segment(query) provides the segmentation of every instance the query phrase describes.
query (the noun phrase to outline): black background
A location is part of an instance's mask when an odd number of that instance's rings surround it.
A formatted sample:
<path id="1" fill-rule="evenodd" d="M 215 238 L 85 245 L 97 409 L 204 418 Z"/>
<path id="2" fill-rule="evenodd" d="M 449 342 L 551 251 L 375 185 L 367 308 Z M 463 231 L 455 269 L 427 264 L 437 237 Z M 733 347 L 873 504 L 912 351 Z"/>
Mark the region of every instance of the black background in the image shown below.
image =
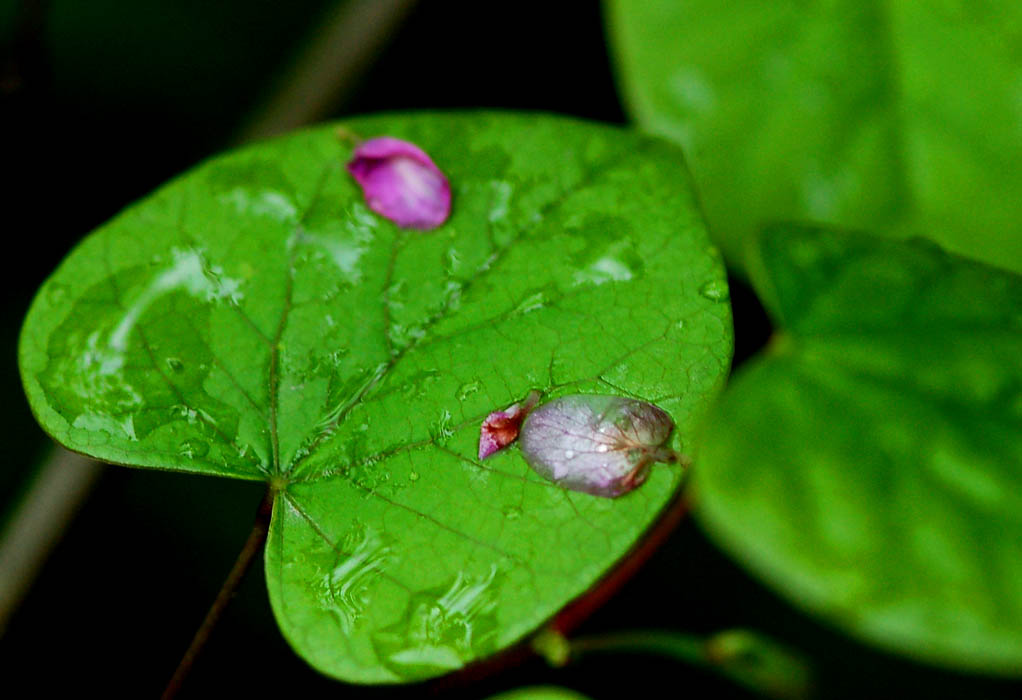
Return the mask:
<path id="1" fill-rule="evenodd" d="M 0 468 L 0 507 L 14 503 L 36 464 L 47 456 L 50 444 L 30 416 L 17 375 L 15 338 L 35 288 L 79 239 L 131 201 L 229 143 L 240 123 L 265 94 L 327 5 L 326 0 L 189 2 L 182 0 L 76 0 L 72 2 L 0 2 L 4 47 L 0 140 L 4 179 L 0 225 L 6 245 L 3 308 L 4 463 Z M 97 691 L 111 697 L 154 697 L 169 677 L 248 533 L 262 487 L 207 478 L 110 467 L 105 473 L 0 640 L 0 694 L 9 697 Z M 614 85 L 598 3 L 425 0 L 419 4 L 332 116 L 396 109 L 487 107 L 552 111 L 612 123 L 627 122 Z M 1012 697 L 1017 686 L 922 666 L 866 648 L 811 620 L 755 582 L 717 551 L 688 520 L 619 595 L 590 619 L 579 633 L 638 628 L 668 628 L 703 634 L 738 626 L 764 630 L 811 656 L 820 697 Z M 272 618 L 260 567 L 256 566 L 190 677 L 183 696 L 419 696 L 435 689 L 344 687 L 312 670 L 287 647 Z M 468 686 L 447 688 L 448 696 L 477 697 L 531 683 L 557 683 L 602 699 L 659 694 L 688 697 L 752 697 L 728 683 L 674 661 L 623 656 L 596 658 L 556 671 L 535 659 Z M 732 280 L 738 366 L 766 342 L 771 326 L 749 288 Z M 18 5 L 38 11 L 26 22 L 17 21 Z"/>

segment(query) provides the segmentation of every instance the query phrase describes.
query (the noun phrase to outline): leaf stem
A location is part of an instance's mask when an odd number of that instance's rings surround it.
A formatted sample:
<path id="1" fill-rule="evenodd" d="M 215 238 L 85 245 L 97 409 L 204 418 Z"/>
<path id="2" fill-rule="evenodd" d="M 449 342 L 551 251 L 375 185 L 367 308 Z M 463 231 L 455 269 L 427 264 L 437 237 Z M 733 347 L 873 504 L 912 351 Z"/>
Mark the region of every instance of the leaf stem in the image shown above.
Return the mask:
<path id="1" fill-rule="evenodd" d="M 169 700 L 177 696 L 197 657 L 201 653 L 213 631 L 257 556 L 266 542 L 272 511 L 272 507 L 276 491 L 272 488 L 268 488 L 257 510 L 254 525 L 233 566 L 194 637 L 162 695 L 163 700 Z"/>
<path id="2" fill-rule="evenodd" d="M 561 639 L 565 651 L 545 655 L 553 665 L 562 665 L 592 653 L 637 654 L 651 654 L 665 657 L 710 670 L 744 687 L 779 700 L 801 700 L 809 695 L 811 674 L 804 660 L 797 654 L 763 635 L 747 630 L 728 630 L 709 637 L 704 637 L 671 631 L 640 630 L 576 638 L 572 640 Z M 543 653 L 545 649 L 557 650 L 559 645 L 547 639 L 544 646 L 534 648 Z"/>
<path id="3" fill-rule="evenodd" d="M 263 139 L 320 119 L 346 96 L 376 57 L 381 53 L 416 4 L 416 0 L 353 0 L 336 3 L 307 41 L 291 67 L 282 74 L 275 91 L 242 128 L 234 141 L 245 142 Z"/>

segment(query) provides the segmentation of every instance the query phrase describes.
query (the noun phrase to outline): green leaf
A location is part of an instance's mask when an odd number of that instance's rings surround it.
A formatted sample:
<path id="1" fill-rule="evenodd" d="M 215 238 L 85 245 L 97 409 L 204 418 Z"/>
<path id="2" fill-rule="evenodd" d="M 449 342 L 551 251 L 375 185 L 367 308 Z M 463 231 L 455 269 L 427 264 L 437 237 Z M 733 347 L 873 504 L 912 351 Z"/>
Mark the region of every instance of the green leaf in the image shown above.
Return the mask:
<path id="1" fill-rule="evenodd" d="M 724 272 L 711 248 L 676 147 L 617 129 L 539 115 L 441 114 L 363 118 L 344 125 L 364 137 L 389 134 L 420 144 L 449 176 L 454 192 L 454 216 L 434 233 L 403 231 L 369 211 L 344 165 L 352 149 L 330 126 L 306 131 L 212 160 L 134 205 L 81 244 L 46 283 L 30 310 L 20 344 L 21 371 L 32 408 L 44 427 L 66 446 L 112 462 L 268 481 L 276 490 L 265 568 L 271 601 L 283 633 L 302 656 L 324 673 L 356 682 L 395 682 L 435 676 L 512 645 L 586 590 L 633 545 L 671 497 L 680 479 L 677 467 L 658 465 L 644 486 L 617 501 L 568 492 L 533 474 L 515 447 L 481 462 L 475 459 L 482 418 L 537 389 L 550 398 L 569 393 L 618 393 L 654 402 L 675 420 L 674 448 L 687 442 L 694 424 L 723 383 L 733 346 Z"/>
<path id="2" fill-rule="evenodd" d="M 1022 5 L 1015 0 L 891 2 L 776 0 L 720 3 L 715 0 L 609 0 L 607 9 L 623 91 L 632 113 L 646 126 L 685 145 L 713 232 L 729 260 L 742 265 L 746 238 L 764 221 L 805 220 L 876 230 L 886 234 L 926 236 L 957 252 L 1022 272 L 1022 127 Z"/>
<path id="3" fill-rule="evenodd" d="M 729 552 L 794 602 L 870 642 L 935 663 L 993 672 L 1019 673 L 1022 668 L 1022 378 L 1022 277 L 947 254 L 927 242 L 899 242 L 850 233 L 793 228 L 777 228 L 761 239 L 752 279 L 782 329 L 764 354 L 737 375 L 712 416 L 700 446 L 694 485 L 698 519 Z"/>
<path id="4" fill-rule="evenodd" d="M 490 696 L 489 700 L 588 700 L 588 697 L 569 689 L 555 686 L 531 686 L 512 690 Z"/>

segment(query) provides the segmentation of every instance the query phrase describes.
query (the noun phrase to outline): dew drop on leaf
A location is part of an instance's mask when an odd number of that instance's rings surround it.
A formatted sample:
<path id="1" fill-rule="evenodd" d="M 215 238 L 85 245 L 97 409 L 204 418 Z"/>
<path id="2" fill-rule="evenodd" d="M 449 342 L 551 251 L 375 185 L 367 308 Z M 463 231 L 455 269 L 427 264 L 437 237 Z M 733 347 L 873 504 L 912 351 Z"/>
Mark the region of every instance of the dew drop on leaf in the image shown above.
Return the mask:
<path id="1" fill-rule="evenodd" d="M 470 395 L 477 393 L 480 389 L 480 383 L 477 381 L 473 381 L 461 385 L 458 390 L 456 398 L 462 401 L 466 400 Z"/>
<path id="2" fill-rule="evenodd" d="M 181 442 L 179 449 L 181 455 L 190 459 L 204 457 L 209 451 L 209 444 L 205 441 L 194 438 L 190 438 Z"/>
<path id="3" fill-rule="evenodd" d="M 713 301 L 719 302 L 726 301 L 730 298 L 728 284 L 723 280 L 713 280 L 702 285 L 699 291 L 702 296 Z"/>
<path id="4" fill-rule="evenodd" d="M 447 443 L 454 434 L 454 430 L 452 426 L 452 415 L 448 409 L 443 409 L 439 417 L 434 423 L 431 430 L 432 439 L 438 444 L 443 445 Z"/>
<path id="5" fill-rule="evenodd" d="M 490 653 L 495 648 L 497 632 L 496 610 L 499 591 L 503 583 L 503 575 L 494 563 L 487 575 L 474 575 L 461 571 L 447 583 L 437 588 L 413 594 L 403 615 L 396 623 L 373 634 L 373 645 L 380 660 L 399 676 L 417 679 L 428 673 L 434 674 L 459 668 L 469 659 Z"/>
<path id="6" fill-rule="evenodd" d="M 370 592 L 384 571 L 395 558 L 391 542 L 380 532 L 357 521 L 352 531 L 345 537 L 333 568 L 327 576 L 325 584 L 329 592 L 334 614 L 344 634 L 350 634 L 363 616 L 370 599 Z"/>
<path id="7" fill-rule="evenodd" d="M 632 490 L 644 482 L 653 463 L 677 461 L 675 453 L 664 446 L 674 426 L 672 419 L 661 409 L 647 402 L 622 397 L 598 395 L 570 395 L 558 398 L 540 406 L 530 413 L 522 426 L 520 440 L 522 453 L 531 468 L 539 474 L 565 488 L 605 497 L 617 497 Z"/>

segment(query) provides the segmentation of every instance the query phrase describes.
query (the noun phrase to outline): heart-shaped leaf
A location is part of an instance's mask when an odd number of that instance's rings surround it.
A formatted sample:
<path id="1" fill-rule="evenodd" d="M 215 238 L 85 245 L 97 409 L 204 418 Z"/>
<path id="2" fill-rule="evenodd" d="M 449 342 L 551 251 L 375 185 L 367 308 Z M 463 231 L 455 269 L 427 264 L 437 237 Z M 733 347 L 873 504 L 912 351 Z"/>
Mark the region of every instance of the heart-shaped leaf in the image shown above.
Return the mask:
<path id="1" fill-rule="evenodd" d="M 865 228 L 891 234 L 928 236 L 955 251 L 1022 272 L 1022 115 L 1022 4 L 1016 0 L 887 2 L 786 0 L 723 2 L 715 0 L 608 0 L 608 13 L 622 85 L 632 112 L 644 125 L 685 145 L 714 234 L 730 260 L 742 265 L 744 240 L 764 222 L 795 219 Z"/>
<path id="2" fill-rule="evenodd" d="M 907 243 L 823 230 L 778 228 L 762 238 L 757 262 L 751 269 L 755 285 L 782 329 L 764 355 L 738 374 L 723 398 L 700 447 L 694 477 L 698 516 L 713 536 L 755 572 L 796 602 L 871 642 L 933 662 L 990 671 L 1020 673 L 1022 661 L 1022 277 L 947 254 L 926 242 Z"/>
<path id="3" fill-rule="evenodd" d="M 118 463 L 267 481 L 276 492 L 265 566 L 271 601 L 281 628 L 296 650 L 322 672 L 356 682 L 396 682 L 438 675 L 506 647 L 527 634 L 588 588 L 628 550 L 667 503 L 680 479 L 677 466 L 659 464 L 643 487 L 616 501 L 566 491 L 532 473 L 515 446 L 478 461 L 481 420 L 538 390 L 548 399 L 567 393 L 615 393 L 654 402 L 677 423 L 672 444 L 679 448 L 727 373 L 732 341 L 724 272 L 709 243 L 677 148 L 618 129 L 540 115 L 442 114 L 365 118 L 346 123 L 348 133 L 403 138 L 424 149 L 451 181 L 454 213 L 446 224 L 428 233 L 404 230 L 371 212 L 345 166 L 353 147 L 328 127 L 302 132 L 213 160 L 168 185 L 84 240 L 40 291 L 23 329 L 20 360 L 30 402 L 43 427 L 70 448 Z"/>

